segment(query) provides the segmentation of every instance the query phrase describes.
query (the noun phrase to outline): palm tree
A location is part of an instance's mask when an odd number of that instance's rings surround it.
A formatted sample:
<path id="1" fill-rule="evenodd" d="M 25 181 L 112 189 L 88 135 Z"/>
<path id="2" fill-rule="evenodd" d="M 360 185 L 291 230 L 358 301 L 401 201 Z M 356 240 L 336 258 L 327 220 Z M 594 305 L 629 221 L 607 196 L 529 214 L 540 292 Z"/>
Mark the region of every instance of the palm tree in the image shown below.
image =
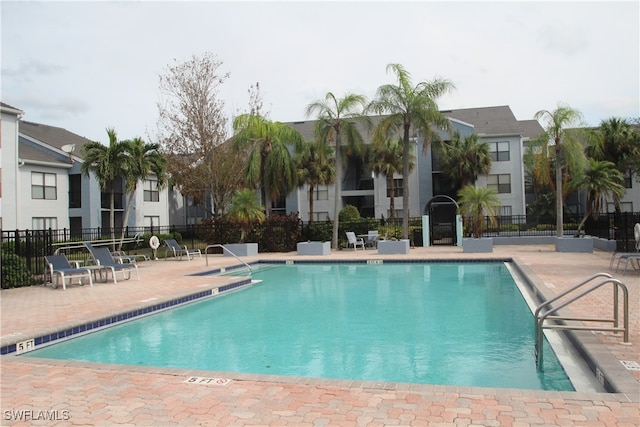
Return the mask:
<path id="1" fill-rule="evenodd" d="M 146 179 L 153 174 L 156 178 L 157 186 L 158 189 L 163 188 L 167 181 L 166 173 L 167 163 L 165 156 L 161 153 L 159 144 L 145 144 L 143 140 L 139 137 L 127 142 L 128 163 L 127 172 L 125 177 L 126 183 L 125 191 L 129 196 L 124 216 L 123 225 L 127 225 L 136 190 L 139 182 Z M 125 228 L 123 226 L 118 250 L 121 250 L 125 232 Z"/>
<path id="2" fill-rule="evenodd" d="M 536 120 L 543 120 L 545 132 L 543 136 L 545 145 L 552 141 L 554 145 L 555 159 L 555 185 L 549 180 L 552 191 L 555 195 L 556 203 L 556 223 L 557 237 L 562 237 L 564 232 L 563 227 L 563 202 L 567 194 L 563 190 L 570 178 L 570 170 L 583 171 L 584 151 L 577 137 L 578 131 L 571 132 L 570 128 L 578 125 L 582 117 L 580 112 L 561 102 L 554 111 L 540 110 L 534 116 Z"/>
<path id="3" fill-rule="evenodd" d="M 617 201 L 623 196 L 626 190 L 622 184 L 623 180 L 623 176 L 614 163 L 607 161 L 600 161 L 593 159 L 589 159 L 588 167 L 583 174 L 571 182 L 571 188 L 577 190 L 586 190 L 586 211 L 577 231 L 579 233 L 589 216 L 597 217 L 603 210 L 606 206 L 607 195 L 612 194 Z"/>
<path id="4" fill-rule="evenodd" d="M 459 199 L 460 213 L 471 223 L 472 233 L 475 238 L 480 238 L 483 234 L 485 223 L 485 214 L 494 225 L 501 205 L 495 189 L 483 187 L 479 187 L 468 185 L 459 190 L 458 195 Z"/>
<path id="5" fill-rule="evenodd" d="M 363 114 L 367 99 L 363 96 L 351 93 L 347 93 L 343 98 L 336 98 L 333 93 L 328 92 L 324 99 L 314 101 L 307 106 L 306 111 L 307 117 L 315 114 L 318 120 L 316 130 L 316 134 L 327 144 L 335 143 L 335 199 L 334 203 L 332 249 L 338 249 L 338 241 L 339 215 L 341 205 L 342 165 L 343 160 L 342 147 L 345 142 L 354 154 L 360 153 L 363 142 L 360 132 L 357 127 L 356 120 L 368 123 L 369 119 Z"/>
<path id="6" fill-rule="evenodd" d="M 442 166 L 442 170 L 454 183 L 456 189 L 459 190 L 476 181 L 479 175 L 487 175 L 491 169 L 492 161 L 489 151 L 489 145 L 484 142 L 480 142 L 476 133 L 467 136 L 462 139 L 458 131 L 455 131 L 450 143 L 441 143 L 442 153 L 441 162 Z"/>
<path id="7" fill-rule="evenodd" d="M 314 141 L 316 142 L 306 143 L 301 151 L 296 156 L 296 160 L 298 175 L 298 184 L 300 188 L 306 184 L 309 186 L 309 223 L 313 222 L 313 198 L 316 187 L 320 185 L 327 185 L 333 183 L 335 178 L 335 161 L 333 157 L 333 149 L 322 141 Z"/>
<path id="8" fill-rule="evenodd" d="M 395 217 L 395 186 L 394 173 L 402 173 L 403 164 L 402 163 L 402 156 L 403 148 L 401 139 L 387 138 L 382 143 L 377 142 L 372 145 L 369 154 L 369 166 L 376 176 L 385 175 L 390 199 L 390 207 L 389 218 L 393 220 Z M 415 157 L 411 152 L 409 169 L 412 170 L 415 168 Z"/>
<path id="9" fill-rule="evenodd" d="M 437 78 L 431 81 L 422 81 L 413 86 L 411 80 L 410 75 L 401 64 L 389 64 L 386 69 L 395 72 L 398 84 L 389 84 L 378 87 L 376 98 L 369 106 L 367 110 L 380 114 L 389 114 L 379 122 L 376 131 L 376 138 L 384 138 L 394 132 L 402 136 L 403 150 L 403 238 L 408 239 L 409 211 L 409 163 L 411 136 L 412 128 L 423 136 L 423 143 L 426 147 L 437 135 L 432 129 L 432 125 L 448 131 L 450 127 L 450 122 L 438 109 L 436 99 L 452 90 L 455 86 L 449 80 Z"/>
<path id="10" fill-rule="evenodd" d="M 262 203 L 266 203 L 267 195 L 272 201 L 288 194 L 297 187 L 297 178 L 296 165 L 287 146 L 293 146 L 297 151 L 304 142 L 302 135 L 296 130 L 291 127 L 280 122 L 274 122 L 256 114 L 242 114 L 234 119 L 233 123 L 234 135 L 232 139 L 234 147 L 238 149 L 248 148 L 250 151 L 246 170 L 247 182 L 252 188 L 261 187 Z"/>
<path id="11" fill-rule="evenodd" d="M 232 200 L 228 215 L 230 220 L 240 225 L 241 229 L 240 243 L 244 243 L 246 236 L 255 222 L 261 223 L 266 217 L 261 205 L 256 198 L 256 193 L 250 189 L 243 189 L 241 190 L 237 190 Z"/>
<path id="12" fill-rule="evenodd" d="M 112 128 L 108 128 L 107 132 L 109 139 L 109 145 L 106 146 L 98 142 L 91 141 L 83 146 L 84 157 L 81 169 L 81 173 L 88 176 L 90 172 L 94 173 L 97 181 L 103 191 L 109 191 L 110 199 L 110 220 L 111 238 L 115 243 L 115 195 L 114 180 L 119 177 L 126 177 L 129 170 L 129 141 L 118 142 L 116 131 Z"/>

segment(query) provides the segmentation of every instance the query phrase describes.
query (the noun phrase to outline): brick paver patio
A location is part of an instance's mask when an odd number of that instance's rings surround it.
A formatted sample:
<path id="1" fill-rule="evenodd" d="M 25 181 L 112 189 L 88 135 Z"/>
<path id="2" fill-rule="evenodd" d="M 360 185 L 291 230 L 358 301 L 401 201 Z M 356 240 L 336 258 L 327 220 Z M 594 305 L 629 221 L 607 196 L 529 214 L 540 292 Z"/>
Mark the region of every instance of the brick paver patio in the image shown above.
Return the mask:
<path id="1" fill-rule="evenodd" d="M 374 426 L 393 425 L 416 426 L 640 426 L 640 372 L 625 369 L 620 361 L 640 363 L 640 273 L 624 275 L 613 274 L 628 286 L 630 293 L 631 345 L 623 345 L 620 335 L 582 333 L 595 337 L 601 356 L 616 362 L 607 375 L 615 375 L 625 389 L 618 393 L 600 393 L 592 391 L 560 392 L 329 380 L 110 365 L 29 358 L 12 355 L 1 356 L 1 425 L 21 425 L 186 426 L 280 425 L 291 426 Z M 140 262 L 141 280 L 95 283 L 93 287 L 72 285 L 65 290 L 41 286 L 1 291 L 1 339 L 3 345 L 164 300 L 171 299 L 224 283 L 229 279 L 218 277 L 186 276 L 192 273 L 238 263 L 234 258 L 209 255 L 209 267 L 203 259 Z M 454 247 L 414 248 L 408 256 L 378 255 L 376 251 L 336 251 L 322 260 L 408 258 L 414 259 L 513 258 L 528 269 L 546 293 L 554 294 L 594 273 L 608 270 L 611 253 L 596 251 L 592 254 L 556 253 L 550 245 L 534 246 L 495 246 L 492 254 L 469 255 Z M 607 289 L 595 293 L 570 307 L 577 316 L 611 315 L 611 290 Z M 262 254 L 252 259 L 312 259 L 316 257 L 287 254 Z M 205 378 L 223 379 L 219 383 Z"/>

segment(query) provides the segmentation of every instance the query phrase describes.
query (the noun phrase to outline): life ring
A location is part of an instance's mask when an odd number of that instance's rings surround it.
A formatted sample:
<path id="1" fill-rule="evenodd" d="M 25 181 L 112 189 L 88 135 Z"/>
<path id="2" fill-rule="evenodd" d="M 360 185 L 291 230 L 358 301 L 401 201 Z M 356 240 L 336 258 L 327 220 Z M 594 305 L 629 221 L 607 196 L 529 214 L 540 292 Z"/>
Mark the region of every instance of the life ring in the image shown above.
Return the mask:
<path id="1" fill-rule="evenodd" d="M 150 237 L 149 241 L 149 245 L 152 249 L 156 250 L 161 245 L 157 236 L 154 235 Z"/>
<path id="2" fill-rule="evenodd" d="M 640 223 L 636 223 L 634 227 L 634 235 L 636 242 L 640 242 Z"/>

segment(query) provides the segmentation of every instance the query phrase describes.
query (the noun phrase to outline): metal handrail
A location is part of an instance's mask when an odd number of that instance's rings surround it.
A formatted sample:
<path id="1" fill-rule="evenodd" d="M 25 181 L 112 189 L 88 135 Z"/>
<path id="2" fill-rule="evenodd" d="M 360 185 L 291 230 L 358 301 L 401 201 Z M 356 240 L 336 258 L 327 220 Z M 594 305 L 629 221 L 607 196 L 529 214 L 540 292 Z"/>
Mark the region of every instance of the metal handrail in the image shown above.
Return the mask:
<path id="1" fill-rule="evenodd" d="M 205 251 L 205 257 L 207 267 L 208 265 L 208 251 L 210 248 L 214 248 L 219 247 L 223 249 L 223 251 L 226 251 L 234 257 L 243 264 L 249 269 L 249 273 L 251 276 L 252 272 L 252 267 L 227 248 L 224 245 L 220 244 L 214 244 L 210 245 L 207 245 L 204 251 Z"/>
<path id="2" fill-rule="evenodd" d="M 544 302 L 535 309 L 535 348 L 536 364 L 539 369 L 542 365 L 543 361 L 543 329 L 583 330 L 598 331 L 623 332 L 623 343 L 629 344 L 629 317 L 628 290 L 625 284 L 606 273 L 597 273 L 550 300 Z M 552 314 L 608 283 L 613 284 L 614 290 L 613 294 L 614 302 L 613 306 L 614 314 L 612 319 L 577 317 L 549 316 Z M 553 302 L 586 284 L 599 277 L 606 277 L 606 279 L 595 284 L 564 302 L 556 307 L 551 308 L 540 315 L 541 310 Z M 560 324 L 544 325 L 544 320 L 552 320 L 594 322 L 604 322 L 613 323 L 613 327 L 574 325 Z M 622 288 L 623 296 L 623 327 L 619 327 L 618 290 Z"/>
<path id="3" fill-rule="evenodd" d="M 60 242 L 52 243 L 52 246 L 59 246 L 55 249 L 54 254 L 57 255 L 61 250 L 74 249 L 81 249 L 86 247 L 86 243 L 90 243 L 94 246 L 106 246 L 120 244 L 138 243 L 142 241 L 142 240 L 137 232 L 133 237 L 127 237 L 122 239 L 118 238 L 114 239 L 90 240 L 84 241 L 64 242 Z"/>

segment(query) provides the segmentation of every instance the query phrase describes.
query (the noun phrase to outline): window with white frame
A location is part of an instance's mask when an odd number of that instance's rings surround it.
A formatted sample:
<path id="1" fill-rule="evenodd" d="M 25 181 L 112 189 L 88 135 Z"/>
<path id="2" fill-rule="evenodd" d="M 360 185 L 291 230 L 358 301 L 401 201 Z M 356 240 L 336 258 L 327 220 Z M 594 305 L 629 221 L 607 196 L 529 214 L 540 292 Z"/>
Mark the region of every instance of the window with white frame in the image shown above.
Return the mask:
<path id="1" fill-rule="evenodd" d="M 399 179 L 393 179 L 394 185 L 394 197 L 402 197 L 403 195 L 403 179 L 401 178 Z M 386 195 L 389 199 L 391 196 L 391 191 L 389 187 L 390 186 L 387 186 Z"/>
<path id="2" fill-rule="evenodd" d="M 317 200 L 328 200 L 329 198 L 329 194 L 328 187 L 325 185 L 320 185 L 316 187 L 314 191 L 314 199 Z"/>
<path id="3" fill-rule="evenodd" d="M 144 216 L 144 223 L 145 231 L 149 231 L 153 228 L 157 228 L 159 225 L 160 220 L 159 216 Z"/>
<path id="4" fill-rule="evenodd" d="M 158 181 L 155 179 L 149 179 L 144 181 L 144 202 L 159 202 L 159 196 Z"/>
<path id="5" fill-rule="evenodd" d="M 509 142 L 505 141 L 500 141 L 498 142 L 488 142 L 490 155 L 493 161 L 510 161 L 510 151 Z"/>
<path id="6" fill-rule="evenodd" d="M 500 216 L 512 216 L 512 207 L 510 206 L 501 206 L 500 209 Z"/>
<path id="7" fill-rule="evenodd" d="M 511 193 L 511 182 L 509 174 L 496 174 L 492 175 L 487 175 L 487 188 L 494 188 L 497 192 L 502 194 L 507 193 Z"/>
<path id="8" fill-rule="evenodd" d="M 31 185 L 32 199 L 57 200 L 57 179 L 56 174 L 50 173 L 32 172 L 31 179 Z"/>
<path id="9" fill-rule="evenodd" d="M 45 230 L 50 228 L 53 229 L 58 229 L 57 221 L 57 217 L 32 217 L 32 230 Z"/>
<path id="10" fill-rule="evenodd" d="M 329 213 L 325 211 L 320 211 L 322 212 L 314 212 L 313 215 L 313 220 L 317 222 L 327 221 L 329 218 Z"/>

